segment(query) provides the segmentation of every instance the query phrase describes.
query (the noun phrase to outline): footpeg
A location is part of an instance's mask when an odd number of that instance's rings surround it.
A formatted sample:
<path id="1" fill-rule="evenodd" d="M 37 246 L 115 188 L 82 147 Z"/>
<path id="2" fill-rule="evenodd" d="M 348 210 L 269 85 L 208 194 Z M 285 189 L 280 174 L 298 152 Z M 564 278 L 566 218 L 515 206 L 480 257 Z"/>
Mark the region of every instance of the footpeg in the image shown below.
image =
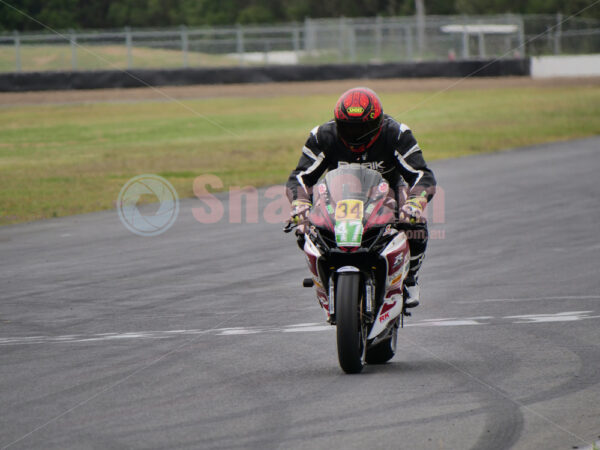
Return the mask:
<path id="1" fill-rule="evenodd" d="M 312 278 L 305 278 L 302 283 L 303 287 L 312 287 L 314 286 L 314 282 Z"/>

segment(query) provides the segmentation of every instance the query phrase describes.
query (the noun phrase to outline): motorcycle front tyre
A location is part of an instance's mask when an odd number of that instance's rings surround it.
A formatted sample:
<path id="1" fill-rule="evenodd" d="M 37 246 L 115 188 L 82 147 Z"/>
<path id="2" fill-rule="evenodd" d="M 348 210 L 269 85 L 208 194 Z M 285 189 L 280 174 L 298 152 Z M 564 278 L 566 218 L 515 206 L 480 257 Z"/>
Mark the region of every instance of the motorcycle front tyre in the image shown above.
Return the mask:
<path id="1" fill-rule="evenodd" d="M 343 371 L 350 374 L 358 373 L 362 371 L 363 367 L 363 362 L 364 348 L 366 344 L 361 323 L 361 316 L 362 298 L 360 278 L 360 274 L 355 272 L 340 273 L 337 280 L 335 295 L 337 332 L 337 345 L 339 364 Z"/>

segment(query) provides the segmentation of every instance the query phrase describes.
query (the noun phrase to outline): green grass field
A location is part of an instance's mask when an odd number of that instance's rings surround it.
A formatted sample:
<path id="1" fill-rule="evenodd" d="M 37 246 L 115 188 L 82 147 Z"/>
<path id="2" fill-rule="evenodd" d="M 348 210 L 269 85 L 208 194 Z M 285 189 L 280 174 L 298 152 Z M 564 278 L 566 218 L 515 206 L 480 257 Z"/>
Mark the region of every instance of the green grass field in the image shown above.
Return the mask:
<path id="1" fill-rule="evenodd" d="M 103 103 L 52 105 L 0 106 L 0 225 L 112 208 L 121 188 L 128 179 L 139 174 L 154 173 L 165 177 L 175 186 L 181 198 L 193 196 L 193 179 L 199 175 L 214 174 L 222 178 L 226 188 L 233 186 L 282 184 L 297 161 L 310 128 L 330 118 L 332 107 L 339 93 L 329 95 L 246 98 L 222 98 L 176 102 Z M 424 151 L 427 160 L 456 157 L 559 140 L 564 140 L 600 134 L 600 89 L 596 86 L 580 87 L 569 86 L 557 88 L 510 88 L 475 90 L 456 90 L 445 92 L 381 93 L 385 111 L 411 126 Z"/>
<path id="2" fill-rule="evenodd" d="M 20 49 L 21 71 L 28 71 L 71 70 L 73 66 L 72 51 L 70 45 L 22 45 Z M 128 65 L 127 48 L 123 45 L 85 45 L 76 47 L 76 69 L 81 70 L 97 70 L 126 69 Z M 181 50 L 155 49 L 144 47 L 134 47 L 131 54 L 133 68 L 182 68 L 184 63 Z M 224 56 L 212 55 L 189 51 L 188 56 L 188 64 L 192 67 L 232 66 L 239 64 L 235 59 Z M 16 52 L 13 46 L 0 46 L 0 72 L 11 72 L 16 70 Z"/>

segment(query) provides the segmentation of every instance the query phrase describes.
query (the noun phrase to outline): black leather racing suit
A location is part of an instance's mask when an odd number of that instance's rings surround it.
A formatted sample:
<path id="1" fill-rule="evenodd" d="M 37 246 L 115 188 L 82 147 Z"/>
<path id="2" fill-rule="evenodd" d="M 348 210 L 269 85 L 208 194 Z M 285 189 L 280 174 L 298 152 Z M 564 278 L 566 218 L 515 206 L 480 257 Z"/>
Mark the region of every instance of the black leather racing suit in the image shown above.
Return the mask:
<path id="1" fill-rule="evenodd" d="M 369 149 L 362 153 L 356 153 L 347 148 L 337 136 L 336 126 L 333 120 L 313 129 L 303 148 L 302 155 L 295 170 L 291 172 L 287 184 L 287 194 L 290 201 L 298 199 L 311 199 L 312 187 L 327 170 L 331 170 L 345 164 L 358 163 L 372 169 L 379 171 L 394 190 L 400 207 L 404 196 L 402 192 L 408 191 L 409 196 L 420 196 L 424 191 L 429 202 L 435 193 L 436 181 L 433 173 L 424 160 L 421 150 L 410 129 L 404 124 L 398 122 L 388 115 L 384 115 L 381 134 Z M 421 265 L 426 247 L 428 235 L 426 223 L 414 225 L 407 233 L 411 252 L 411 276 L 415 275 Z"/>

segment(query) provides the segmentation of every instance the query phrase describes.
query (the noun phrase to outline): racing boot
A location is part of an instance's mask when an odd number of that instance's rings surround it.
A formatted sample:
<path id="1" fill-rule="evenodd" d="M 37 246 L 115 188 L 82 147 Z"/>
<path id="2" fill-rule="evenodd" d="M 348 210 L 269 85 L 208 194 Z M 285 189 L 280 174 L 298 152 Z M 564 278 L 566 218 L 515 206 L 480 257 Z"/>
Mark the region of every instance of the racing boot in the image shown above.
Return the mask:
<path id="1" fill-rule="evenodd" d="M 410 250 L 411 254 L 409 271 L 404 282 L 404 292 L 405 308 L 413 308 L 419 305 L 420 297 L 420 291 L 418 281 L 418 273 L 423 261 L 428 240 L 428 232 L 426 223 L 421 223 L 415 225 L 407 231 Z"/>
<path id="2" fill-rule="evenodd" d="M 424 258 L 424 251 L 411 257 L 409 272 L 404 282 L 404 300 L 405 308 L 413 308 L 419 305 L 420 297 L 420 288 L 418 282 L 418 272 Z"/>
<path id="3" fill-rule="evenodd" d="M 417 278 L 414 273 L 409 273 L 404 283 L 404 304 L 405 308 L 413 308 L 419 305 L 420 295 L 420 289 Z"/>

